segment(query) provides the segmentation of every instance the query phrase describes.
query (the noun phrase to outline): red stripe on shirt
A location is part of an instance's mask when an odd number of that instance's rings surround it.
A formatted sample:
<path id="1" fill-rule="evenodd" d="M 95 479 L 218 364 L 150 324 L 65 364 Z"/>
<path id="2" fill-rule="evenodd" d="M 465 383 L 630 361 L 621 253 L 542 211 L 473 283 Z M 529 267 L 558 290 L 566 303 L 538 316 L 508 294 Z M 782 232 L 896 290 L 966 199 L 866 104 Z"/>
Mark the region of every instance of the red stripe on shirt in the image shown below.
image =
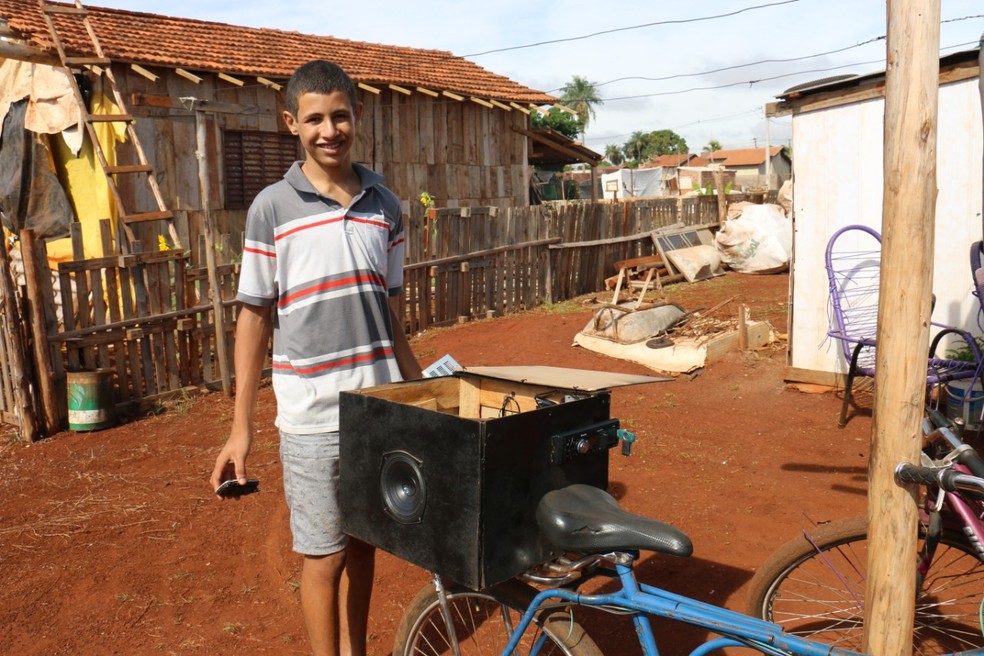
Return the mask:
<path id="1" fill-rule="evenodd" d="M 289 363 L 273 363 L 271 368 L 289 371 L 293 371 L 299 374 L 307 374 L 316 373 L 342 366 L 378 359 L 378 358 L 391 356 L 395 353 L 392 348 L 380 347 L 369 353 L 317 365 L 299 368 L 294 366 Z"/>
<path id="2" fill-rule="evenodd" d="M 327 290 L 369 282 L 382 286 L 386 283 L 381 277 L 370 274 L 362 274 L 341 279 L 320 283 L 293 293 L 280 300 L 278 304 L 280 307 L 284 307 L 294 301 L 305 296 Z"/>
<path id="3" fill-rule="evenodd" d="M 366 224 L 388 230 L 389 228 L 389 224 L 385 222 L 372 219 L 365 218 L 359 217 L 348 217 L 348 221 L 349 220 L 353 222 Z"/>
<path id="4" fill-rule="evenodd" d="M 244 252 L 247 252 L 269 257 L 276 257 L 275 252 L 271 251 L 264 250 L 256 248 L 244 246 Z"/>
<path id="5" fill-rule="evenodd" d="M 288 236 L 310 229 L 343 221 L 345 217 L 341 217 L 331 218 L 305 225 L 299 226 L 296 228 L 286 231 L 275 236 L 275 241 L 278 241 Z"/>

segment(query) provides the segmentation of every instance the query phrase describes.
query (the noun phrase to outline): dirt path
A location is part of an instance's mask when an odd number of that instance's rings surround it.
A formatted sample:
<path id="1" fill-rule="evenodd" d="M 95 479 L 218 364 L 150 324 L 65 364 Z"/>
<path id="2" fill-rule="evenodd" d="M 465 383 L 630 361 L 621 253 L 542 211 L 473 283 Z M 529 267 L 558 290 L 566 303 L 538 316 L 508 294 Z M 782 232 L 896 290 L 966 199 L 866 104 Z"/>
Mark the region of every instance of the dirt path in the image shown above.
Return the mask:
<path id="1" fill-rule="evenodd" d="M 250 474 L 261 479 L 261 493 L 230 504 L 214 501 L 206 482 L 215 456 L 228 431 L 233 403 L 217 394 L 186 400 L 152 416 L 108 430 L 87 434 L 65 433 L 27 448 L 7 441 L 0 449 L 0 653 L 59 655 L 98 654 L 209 654 L 232 651 L 265 654 L 307 654 L 298 598 L 298 558 L 291 554 L 280 480 L 272 394 L 268 387 L 261 390 L 259 432 L 250 462 Z M 733 608 L 743 608 L 746 581 L 774 548 L 808 524 L 864 512 L 870 416 L 863 411 L 842 430 L 835 427 L 840 400 L 832 394 L 805 394 L 783 386 L 784 347 L 730 354 L 695 377 L 614 390 L 612 414 L 639 436 L 632 458 L 611 457 L 612 488 L 626 508 L 671 522 L 688 533 L 696 546 L 694 556 L 686 561 L 648 555 L 639 569 L 643 580 Z M 449 352 L 465 366 L 538 364 L 649 374 L 643 367 L 571 347 L 572 337 L 587 323 L 592 311 L 572 304 L 427 332 L 412 339 L 414 350 L 424 365 Z M 731 298 L 718 315 L 730 318 L 740 302 L 749 305 L 752 319 L 767 319 L 784 334 L 788 277 L 729 275 L 703 283 L 666 287 L 666 297 L 688 309 L 708 308 Z M 404 604 L 428 578 L 426 573 L 387 554 L 379 555 L 370 631 L 371 654 L 387 654 Z M 608 617 L 585 618 L 592 636 L 611 654 L 638 653 L 625 647 L 633 632 L 627 620 Z M 675 630 L 663 653 L 674 654 L 701 636 Z"/>

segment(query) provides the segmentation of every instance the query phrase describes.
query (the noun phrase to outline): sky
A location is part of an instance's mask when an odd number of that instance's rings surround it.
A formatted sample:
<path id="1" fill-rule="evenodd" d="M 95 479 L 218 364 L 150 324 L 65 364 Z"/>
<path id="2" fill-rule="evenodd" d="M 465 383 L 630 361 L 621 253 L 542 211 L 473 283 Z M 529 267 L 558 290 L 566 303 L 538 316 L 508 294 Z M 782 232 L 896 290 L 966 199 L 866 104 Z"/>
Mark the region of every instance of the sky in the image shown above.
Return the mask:
<path id="1" fill-rule="evenodd" d="M 885 70 L 886 0 L 712 0 L 700 3 L 658 0 L 554 0 L 550 1 L 390 0 L 299 2 L 281 3 L 259 0 L 96 0 L 84 4 L 395 45 L 445 50 L 519 83 L 555 95 L 576 75 L 595 83 L 603 103 L 597 106 L 585 134 L 585 146 L 603 154 L 608 144 L 623 145 L 634 132 L 670 129 L 684 138 L 691 152 L 700 152 L 712 139 L 728 149 L 791 144 L 790 117 L 765 119 L 765 106 L 794 85 L 836 75 L 868 73 Z M 984 31 L 983 0 L 941 0 L 940 54 L 976 48 Z"/>

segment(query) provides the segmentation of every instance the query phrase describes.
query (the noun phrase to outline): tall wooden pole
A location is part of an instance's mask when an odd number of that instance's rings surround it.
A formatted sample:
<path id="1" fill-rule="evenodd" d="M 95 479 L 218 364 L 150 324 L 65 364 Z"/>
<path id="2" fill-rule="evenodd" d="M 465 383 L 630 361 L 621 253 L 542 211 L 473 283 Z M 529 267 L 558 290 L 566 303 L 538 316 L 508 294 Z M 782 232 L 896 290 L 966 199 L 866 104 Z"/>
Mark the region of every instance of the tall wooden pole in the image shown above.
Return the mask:
<path id="1" fill-rule="evenodd" d="M 3 315 L 4 335 L 7 345 L 8 362 L 13 381 L 13 392 L 15 404 L 15 412 L 19 422 L 19 431 L 22 442 L 34 442 L 39 436 L 39 428 L 36 417 L 25 345 L 24 333 L 15 318 L 18 314 L 15 286 L 10 269 L 6 244 L 0 242 L 0 311 Z"/>
<path id="2" fill-rule="evenodd" d="M 912 653 L 918 490 L 898 488 L 892 477 L 897 462 L 918 462 L 921 443 L 921 422 L 925 401 L 925 377 L 932 290 L 936 185 L 940 0 L 887 0 L 887 56 L 884 135 L 884 182 L 881 279 L 874 409 L 869 477 L 869 524 L 864 643 L 864 652 L 881 656 L 908 656 Z"/>
<path id="3" fill-rule="evenodd" d="M 209 179 L 209 167 L 207 155 L 207 130 L 204 110 L 196 102 L 194 106 L 196 121 L 196 153 L 197 157 L 202 210 L 205 219 L 203 223 L 205 244 L 205 256 L 214 318 L 215 340 L 221 381 L 224 393 L 230 396 L 232 392 L 231 377 L 229 370 L 229 352 L 225 322 L 225 316 L 222 300 L 222 290 L 219 283 L 215 253 L 215 224 L 210 202 L 211 194 Z"/>

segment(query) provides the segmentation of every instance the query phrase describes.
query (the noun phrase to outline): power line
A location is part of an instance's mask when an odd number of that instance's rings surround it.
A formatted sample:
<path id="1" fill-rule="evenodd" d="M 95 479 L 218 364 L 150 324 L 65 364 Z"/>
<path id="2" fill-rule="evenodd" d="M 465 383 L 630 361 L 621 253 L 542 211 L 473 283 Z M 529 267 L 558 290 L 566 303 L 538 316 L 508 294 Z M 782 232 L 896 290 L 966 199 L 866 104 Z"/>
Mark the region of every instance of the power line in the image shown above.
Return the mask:
<path id="1" fill-rule="evenodd" d="M 858 62 L 825 68 L 805 70 L 752 80 L 742 81 L 718 85 L 663 92 L 600 99 L 603 102 L 612 102 L 616 101 L 682 94 L 697 91 L 717 90 L 742 85 L 752 86 L 764 82 L 811 73 L 827 72 L 849 67 L 870 65 L 884 62 L 884 58 L 863 62 Z M 947 49 L 973 45 L 979 42 L 969 42 L 945 47 Z"/>
<path id="2" fill-rule="evenodd" d="M 787 63 L 831 55 L 843 52 L 887 39 L 885 35 L 880 35 L 852 45 L 809 55 L 780 59 L 768 59 L 699 72 L 677 74 L 659 77 L 635 76 L 623 77 L 595 84 L 595 88 L 618 82 L 634 80 L 647 81 L 664 81 L 681 78 L 705 76 L 764 64 Z M 984 18 L 984 15 L 971 15 L 956 18 L 941 20 L 941 24 L 957 22 L 979 18 Z M 563 89 L 558 88 L 547 91 L 547 93 L 553 93 Z M 949 48 L 962 46 L 967 44 L 961 44 L 957 46 L 949 46 Z"/>
<path id="3" fill-rule="evenodd" d="M 515 46 L 501 48 L 463 55 L 461 57 L 476 57 L 489 54 L 516 50 L 558 43 L 582 40 L 602 35 L 656 26 L 682 24 L 706 21 L 734 16 L 749 11 L 794 3 L 801 0 L 782 0 L 782 1 L 748 7 L 728 13 L 695 18 L 660 21 L 600 31 L 580 36 L 562 38 Z"/>
<path id="4" fill-rule="evenodd" d="M 799 61 L 838 53 L 867 45 L 887 38 L 883 35 L 853 45 L 819 53 L 798 57 L 782 59 L 769 59 L 715 69 L 701 72 L 677 74 L 659 77 L 629 76 L 595 84 L 598 87 L 617 82 L 630 80 L 663 81 L 680 78 L 704 76 L 763 64 L 786 63 Z M 562 89 L 554 89 L 546 93 L 551 93 Z"/>

